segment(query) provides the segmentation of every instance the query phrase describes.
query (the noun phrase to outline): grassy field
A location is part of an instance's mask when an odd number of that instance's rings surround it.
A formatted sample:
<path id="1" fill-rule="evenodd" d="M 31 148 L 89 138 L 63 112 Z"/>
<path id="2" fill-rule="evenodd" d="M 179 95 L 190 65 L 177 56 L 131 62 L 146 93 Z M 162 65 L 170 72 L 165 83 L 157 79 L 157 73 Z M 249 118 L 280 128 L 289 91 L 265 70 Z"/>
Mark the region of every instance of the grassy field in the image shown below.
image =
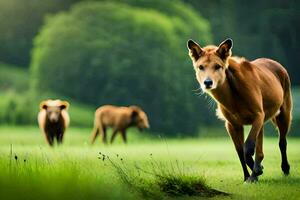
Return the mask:
<path id="1" fill-rule="evenodd" d="M 291 166 L 291 174 L 287 177 L 283 176 L 280 167 L 280 155 L 277 138 L 266 138 L 264 148 L 265 152 L 264 173 L 257 184 L 244 184 L 242 180 L 243 176 L 241 167 L 231 141 L 228 137 L 221 138 L 175 139 L 166 139 L 162 137 L 145 135 L 134 131 L 129 132 L 129 143 L 125 146 L 118 137 L 115 145 L 104 146 L 99 141 L 92 147 L 88 145 L 90 129 L 71 129 L 67 132 L 64 145 L 53 149 L 46 146 L 42 136 L 36 127 L 0 127 L 0 193 L 1 199 L 137 199 L 145 198 L 154 199 L 197 199 L 202 198 L 197 196 L 174 196 L 163 193 L 161 184 L 155 180 L 155 174 L 170 176 L 188 180 L 199 179 L 204 180 L 209 187 L 231 194 L 216 196 L 211 199 L 300 199 L 300 139 L 288 138 L 288 155 Z M 103 154 L 106 155 L 103 162 Z"/>

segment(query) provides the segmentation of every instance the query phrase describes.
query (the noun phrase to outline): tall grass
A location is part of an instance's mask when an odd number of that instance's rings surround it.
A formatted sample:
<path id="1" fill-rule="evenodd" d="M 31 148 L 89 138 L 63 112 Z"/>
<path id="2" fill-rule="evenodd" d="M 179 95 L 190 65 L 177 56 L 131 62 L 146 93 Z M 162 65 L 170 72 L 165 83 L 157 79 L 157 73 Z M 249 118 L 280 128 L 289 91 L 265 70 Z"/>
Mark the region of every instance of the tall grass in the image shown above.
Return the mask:
<path id="1" fill-rule="evenodd" d="M 288 156 L 291 166 L 291 173 L 287 178 L 282 174 L 280 166 L 280 155 L 277 138 L 265 138 L 264 143 L 265 158 L 263 164 L 265 168 L 258 184 L 243 184 L 243 173 L 233 145 L 229 138 L 215 138 L 205 139 L 201 138 L 187 139 L 153 139 L 142 134 L 129 131 L 129 142 L 126 146 L 119 137 L 114 145 L 104 145 L 98 142 L 91 147 L 88 143 L 90 129 L 71 128 L 67 131 L 64 145 L 53 148 L 48 147 L 38 129 L 33 127 L 0 127 L 0 189 L 1 199 L 53 199 L 57 200 L 64 199 L 141 199 L 146 198 L 155 199 L 208 199 L 199 195 L 199 184 L 207 186 L 231 194 L 230 196 L 219 195 L 212 198 L 213 199 L 298 199 L 300 194 L 299 188 L 300 178 L 299 139 L 293 138 L 288 138 Z M 113 166 L 106 158 L 103 162 L 100 153 L 108 156 L 118 167 Z M 192 196 L 197 192 L 198 196 Z"/>
<path id="2" fill-rule="evenodd" d="M 149 160 L 147 164 L 148 167 L 143 167 L 136 163 L 129 163 L 124 160 L 124 158 L 120 158 L 118 153 L 114 159 L 100 152 L 100 156 L 98 158 L 103 161 L 107 160 L 116 171 L 119 176 L 119 178 L 133 190 L 138 192 L 144 197 L 149 198 L 162 199 L 165 195 L 178 197 L 181 196 L 190 196 L 211 197 L 219 195 L 227 195 L 227 193 L 216 190 L 209 187 L 206 182 L 204 175 L 199 174 L 195 176 L 195 172 L 191 173 L 189 169 L 182 163 L 177 160 L 174 162 L 162 161 L 158 161 L 154 160 L 151 153 Z"/>

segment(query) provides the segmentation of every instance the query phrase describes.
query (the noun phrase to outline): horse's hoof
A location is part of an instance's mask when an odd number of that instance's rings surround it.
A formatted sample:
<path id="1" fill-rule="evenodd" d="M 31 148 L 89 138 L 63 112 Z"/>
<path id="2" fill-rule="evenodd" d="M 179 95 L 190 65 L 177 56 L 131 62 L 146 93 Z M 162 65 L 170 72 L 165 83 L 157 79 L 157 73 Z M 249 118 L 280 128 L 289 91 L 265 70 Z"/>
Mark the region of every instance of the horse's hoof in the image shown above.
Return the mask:
<path id="1" fill-rule="evenodd" d="M 263 174 L 263 171 L 264 167 L 260 164 L 256 164 L 255 162 L 254 166 L 253 171 L 257 177 L 258 176 L 259 176 Z"/>
<path id="2" fill-rule="evenodd" d="M 246 181 L 246 183 L 257 183 L 258 181 L 258 177 L 256 176 L 252 176 L 248 177 L 248 179 Z"/>
<path id="3" fill-rule="evenodd" d="M 282 170 L 285 175 L 289 175 L 290 169 L 290 165 L 288 164 L 284 164 L 286 165 L 281 165 Z"/>

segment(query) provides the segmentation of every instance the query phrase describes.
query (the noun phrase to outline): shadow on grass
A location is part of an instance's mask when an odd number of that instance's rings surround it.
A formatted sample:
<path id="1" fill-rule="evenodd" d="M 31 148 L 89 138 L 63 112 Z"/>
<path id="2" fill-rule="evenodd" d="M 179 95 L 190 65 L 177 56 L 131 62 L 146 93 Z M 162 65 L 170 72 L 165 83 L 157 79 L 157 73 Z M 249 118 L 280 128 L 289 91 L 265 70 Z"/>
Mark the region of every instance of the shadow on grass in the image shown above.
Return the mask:
<path id="1" fill-rule="evenodd" d="M 167 175 L 169 176 L 160 177 L 156 180 L 156 184 L 159 186 L 160 190 L 168 195 L 173 196 L 186 196 L 184 195 L 191 196 L 212 197 L 214 197 L 218 195 L 228 195 L 227 193 L 216 190 L 211 188 L 206 185 L 205 181 L 202 180 L 198 178 L 190 176 L 185 176 Z"/>
<path id="2" fill-rule="evenodd" d="M 139 193 L 144 197 L 154 199 L 163 199 L 164 196 L 177 197 L 190 196 L 194 196 L 208 198 L 217 196 L 221 195 L 224 196 L 228 196 L 229 194 L 224 192 L 213 189 L 208 186 L 204 177 L 202 176 L 197 176 L 189 174 L 184 167 L 185 166 L 179 164 L 177 160 L 176 163 L 163 164 L 163 163 L 154 161 L 152 158 L 149 164 L 150 168 L 151 169 L 147 169 L 147 167 L 141 167 L 135 163 L 133 164 L 125 163 L 124 160 L 117 155 L 117 159 L 112 159 L 108 156 L 100 153 L 99 159 L 103 161 L 108 161 L 110 164 L 116 171 L 119 178 L 134 191 Z"/>

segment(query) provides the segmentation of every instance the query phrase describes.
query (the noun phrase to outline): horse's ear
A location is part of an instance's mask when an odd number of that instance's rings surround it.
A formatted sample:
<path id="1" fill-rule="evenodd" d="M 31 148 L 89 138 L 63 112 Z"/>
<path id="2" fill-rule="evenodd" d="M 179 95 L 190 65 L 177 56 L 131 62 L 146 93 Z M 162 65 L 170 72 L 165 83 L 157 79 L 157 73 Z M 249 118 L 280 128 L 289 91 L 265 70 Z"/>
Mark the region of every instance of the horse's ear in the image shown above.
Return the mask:
<path id="1" fill-rule="evenodd" d="M 61 110 L 64 109 L 68 109 L 69 107 L 69 103 L 66 101 L 62 101 L 60 106 Z"/>
<path id="2" fill-rule="evenodd" d="M 133 121 L 135 121 L 138 116 L 138 111 L 134 109 L 133 108 L 131 115 L 132 122 Z"/>
<path id="3" fill-rule="evenodd" d="M 189 55 L 193 61 L 194 62 L 195 62 L 200 58 L 203 53 L 203 51 L 199 44 L 198 44 L 192 40 L 190 39 L 189 41 L 188 39 L 187 46 L 189 50 Z"/>
<path id="4" fill-rule="evenodd" d="M 40 110 L 45 109 L 47 109 L 48 106 L 46 101 L 43 101 L 41 102 L 39 108 L 40 106 Z"/>
<path id="5" fill-rule="evenodd" d="M 217 52 L 217 53 L 222 60 L 226 60 L 230 55 L 231 57 L 232 52 L 231 51 L 233 44 L 233 43 L 232 39 L 229 38 L 227 39 L 220 44 L 216 52 Z"/>

